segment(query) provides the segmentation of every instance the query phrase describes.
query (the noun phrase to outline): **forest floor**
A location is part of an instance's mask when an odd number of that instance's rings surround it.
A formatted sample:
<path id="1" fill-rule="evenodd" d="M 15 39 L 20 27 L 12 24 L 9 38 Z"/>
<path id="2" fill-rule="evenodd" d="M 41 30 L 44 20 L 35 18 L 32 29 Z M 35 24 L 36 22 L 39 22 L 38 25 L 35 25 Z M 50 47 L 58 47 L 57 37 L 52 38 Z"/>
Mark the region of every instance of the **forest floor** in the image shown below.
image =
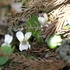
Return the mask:
<path id="1" fill-rule="evenodd" d="M 13 36 L 13 40 L 11 44 L 13 48 L 14 45 L 15 47 L 15 48 L 12 54 L 10 55 L 3 52 L 1 48 L 0 49 L 0 57 L 1 57 L 4 56 L 9 57 L 9 59 L 4 65 L 0 64 L 0 68 L 3 70 L 70 70 L 70 39 L 69 40 L 70 32 L 70 20 L 69 22 L 70 14 L 70 1 L 68 0 L 62 0 L 64 1 L 56 0 L 58 1 L 50 0 L 37 0 L 39 1 L 33 0 L 11 0 L 13 1 L 7 0 L 1 0 L 0 3 L 0 44 L 1 46 L 4 41 L 4 39 L 6 34 L 11 34 L 9 35 Z M 30 39 L 28 40 L 29 44 L 31 45 L 31 48 L 26 50 L 20 51 L 19 46 L 19 42 L 16 36 L 16 32 L 19 32 L 17 31 L 21 31 L 25 34 L 27 31 L 31 31 L 32 33 L 32 35 Z M 58 46 L 58 45 L 52 49 L 51 48 L 47 43 L 48 39 L 51 38 L 52 35 L 54 35 L 56 34 L 60 35 L 62 40 L 61 45 Z M 38 26 L 34 26 L 39 22 L 37 18 L 40 16 L 43 17 L 43 14 L 46 13 L 48 18 L 46 22 L 46 26 L 45 23 L 42 27 L 37 25 Z M 27 42 L 27 41 L 23 41 L 24 43 Z M 56 41 L 58 40 L 56 37 Z M 5 51 L 9 51 L 8 49 Z M 1 62 L 1 58 L 0 58 L 0 62 Z M 55 42 L 54 40 L 53 44 Z M 39 37 L 41 36 L 42 38 Z M 2 62 L 4 61 L 3 59 Z"/>

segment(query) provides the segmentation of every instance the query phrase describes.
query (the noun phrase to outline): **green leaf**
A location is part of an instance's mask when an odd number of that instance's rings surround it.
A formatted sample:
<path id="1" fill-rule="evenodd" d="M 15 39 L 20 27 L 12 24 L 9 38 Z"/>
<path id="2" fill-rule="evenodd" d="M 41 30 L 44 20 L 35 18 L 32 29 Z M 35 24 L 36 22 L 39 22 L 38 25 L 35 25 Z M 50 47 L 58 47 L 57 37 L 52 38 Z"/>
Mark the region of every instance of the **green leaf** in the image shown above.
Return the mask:
<path id="1" fill-rule="evenodd" d="M 9 59 L 7 56 L 1 56 L 0 59 L 0 65 L 2 65 L 6 63 Z"/>
<path id="2" fill-rule="evenodd" d="M 62 44 L 61 43 L 62 40 L 60 35 L 55 35 L 57 34 L 53 35 L 49 38 L 48 38 L 47 42 L 48 46 L 52 49 L 54 49 L 58 46 Z"/>
<path id="3" fill-rule="evenodd" d="M 67 26 L 63 26 L 65 27 L 63 28 L 70 29 L 70 25 L 65 25 Z"/>
<path id="4" fill-rule="evenodd" d="M 6 46 L 2 46 L 1 48 L 3 52 L 8 54 L 12 54 L 15 48 L 14 46 L 13 48 Z"/>
<path id="5" fill-rule="evenodd" d="M 3 70 L 1 68 L 0 66 L 0 70 Z"/>
<path id="6" fill-rule="evenodd" d="M 41 37 L 42 29 L 41 31 L 41 26 L 38 20 L 38 16 L 33 16 L 33 17 L 29 19 L 28 23 L 26 24 L 28 28 L 28 30 L 26 31 L 32 32 L 32 35 L 37 38 L 39 42 L 43 42 L 43 38 Z"/>
<path id="7" fill-rule="evenodd" d="M 26 58 L 34 60 L 35 58 L 35 57 L 31 55 Z"/>

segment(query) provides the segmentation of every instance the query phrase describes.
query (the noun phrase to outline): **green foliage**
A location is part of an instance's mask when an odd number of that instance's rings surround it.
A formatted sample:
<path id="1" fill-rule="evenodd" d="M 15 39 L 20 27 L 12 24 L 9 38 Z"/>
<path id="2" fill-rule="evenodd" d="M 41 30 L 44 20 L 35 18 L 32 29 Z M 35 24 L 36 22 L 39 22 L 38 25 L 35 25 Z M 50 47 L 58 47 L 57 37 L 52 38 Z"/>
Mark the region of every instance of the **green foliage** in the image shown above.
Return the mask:
<path id="1" fill-rule="evenodd" d="M 47 43 L 48 45 L 51 49 L 55 49 L 57 46 L 61 45 L 61 42 L 62 40 L 60 35 L 54 34 L 56 35 L 52 35 L 49 39 L 48 37 Z"/>
<path id="2" fill-rule="evenodd" d="M 26 31 L 32 32 L 32 35 L 37 38 L 39 42 L 43 42 L 43 38 L 41 36 L 42 31 L 41 26 L 38 20 L 38 16 L 34 16 L 30 19 L 29 20 L 27 24 L 26 24 L 28 28 L 28 30 Z"/>
<path id="3" fill-rule="evenodd" d="M 0 59 L 0 65 L 2 65 L 6 63 L 8 61 L 9 57 L 5 56 L 1 56 Z"/>
<path id="4" fill-rule="evenodd" d="M 14 46 L 13 48 L 6 46 L 2 46 L 1 48 L 3 52 L 8 54 L 12 54 L 15 48 Z"/>
<path id="5" fill-rule="evenodd" d="M 0 70 L 3 70 L 1 68 L 0 66 Z"/>
<path id="6" fill-rule="evenodd" d="M 15 47 L 12 48 L 8 46 L 1 46 L 0 50 L 1 49 L 4 53 L 11 55 L 13 52 L 15 48 Z M 0 65 L 2 65 L 6 63 L 9 59 L 9 57 L 7 56 L 1 56 L 0 59 Z"/>
<path id="7" fill-rule="evenodd" d="M 26 3 L 26 0 L 22 0 L 22 2 L 25 6 Z"/>
<path id="8" fill-rule="evenodd" d="M 65 27 L 63 28 L 70 29 L 70 25 L 65 25 L 67 26 L 63 26 Z"/>
<path id="9" fill-rule="evenodd" d="M 26 58 L 34 60 L 35 58 L 35 57 L 31 55 Z"/>

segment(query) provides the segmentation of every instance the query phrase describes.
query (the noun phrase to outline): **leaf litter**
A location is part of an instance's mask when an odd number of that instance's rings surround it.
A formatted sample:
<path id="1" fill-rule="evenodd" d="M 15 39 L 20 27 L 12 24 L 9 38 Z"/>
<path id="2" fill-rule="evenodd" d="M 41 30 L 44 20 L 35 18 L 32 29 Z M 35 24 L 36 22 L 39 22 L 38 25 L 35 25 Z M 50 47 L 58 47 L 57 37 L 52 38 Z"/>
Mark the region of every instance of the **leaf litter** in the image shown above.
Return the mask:
<path id="1" fill-rule="evenodd" d="M 62 35 L 63 40 L 66 40 L 64 39 L 69 38 L 70 34 L 69 33 L 70 29 L 66 29 L 62 26 L 65 24 L 63 23 L 68 21 L 66 19 L 70 14 L 70 3 L 69 5 L 70 1 L 68 0 L 62 0 L 64 1 L 58 0 L 57 1 L 51 0 L 27 0 L 24 2 L 20 0 L 11 0 L 13 1 L 8 0 L 4 1 L 5 0 L 1 0 L 0 5 L 1 5 L 0 10 L 1 8 L 0 13 L 1 11 L 0 16 L 0 38 L 1 36 L 0 42 L 0 46 L 3 42 L 3 38 L 4 40 L 3 36 L 7 33 L 9 33 L 15 37 L 14 39 L 14 43 L 13 41 L 12 44 L 17 46 L 17 44 L 18 46 L 18 41 L 16 40 L 15 33 L 16 32 L 19 30 L 22 30 L 24 33 L 27 29 L 26 24 L 31 17 L 35 15 L 38 15 L 39 12 L 46 12 L 48 15 L 49 19 L 49 23 L 51 23 L 47 26 L 49 27 L 43 27 L 43 29 L 42 34 L 41 34 L 44 39 L 45 40 L 46 40 L 52 35 L 56 33 L 58 33 Z M 64 45 L 66 44 L 61 45 L 60 47 L 55 49 L 56 50 L 51 50 L 45 42 L 39 43 L 37 39 L 33 37 L 30 39 L 31 49 L 26 51 L 20 52 L 19 53 L 18 47 L 16 47 L 16 48 L 13 54 L 10 57 L 9 55 L 2 52 L 2 50 L 0 50 L 0 56 L 9 56 L 9 58 L 10 60 L 4 65 L 2 67 L 3 70 L 65 70 L 64 67 L 65 69 L 68 65 L 67 66 L 67 61 L 68 61 L 70 57 L 67 56 L 70 56 L 69 53 L 70 52 L 68 48 L 69 48 L 69 46 L 68 47 L 66 46 Z M 22 11 L 18 12 L 20 11 L 17 9 L 15 9 L 17 6 L 15 8 L 13 7 L 10 6 L 14 4 L 12 3 L 18 3 L 16 2 L 20 3 L 21 1 L 23 5 L 22 7 Z M 65 43 L 69 45 L 69 41 L 65 41 Z M 68 57 L 68 59 L 64 59 L 64 57 Z M 64 48 L 61 46 L 65 46 L 66 47 Z M 7 13 L 4 11 L 7 10 Z M 62 54 L 65 53 L 65 56 Z M 67 47 L 67 49 L 65 49 L 65 48 Z M 61 58 L 59 57 L 62 56 Z M 70 68 L 69 66 L 68 69 Z"/>

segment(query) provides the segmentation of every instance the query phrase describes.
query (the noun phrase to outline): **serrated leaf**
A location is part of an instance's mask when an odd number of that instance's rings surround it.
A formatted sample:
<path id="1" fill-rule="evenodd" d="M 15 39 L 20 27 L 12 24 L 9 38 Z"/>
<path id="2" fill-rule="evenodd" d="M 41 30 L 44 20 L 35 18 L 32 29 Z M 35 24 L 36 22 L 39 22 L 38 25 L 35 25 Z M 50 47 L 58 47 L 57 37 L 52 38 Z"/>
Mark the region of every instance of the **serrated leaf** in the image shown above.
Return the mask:
<path id="1" fill-rule="evenodd" d="M 41 36 L 42 30 L 40 29 L 41 27 L 41 25 L 38 20 L 38 16 L 34 16 L 30 19 L 29 20 L 27 24 L 28 30 L 26 31 L 32 32 L 32 35 L 37 38 L 39 42 L 42 42 L 43 40 Z"/>
<path id="2" fill-rule="evenodd" d="M 9 59 L 7 56 L 1 56 L 0 59 L 0 65 L 2 65 L 6 63 Z"/>
<path id="3" fill-rule="evenodd" d="M 0 66 L 0 70 L 3 70 L 1 68 Z"/>
<path id="4" fill-rule="evenodd" d="M 27 22 L 29 23 L 30 21 L 30 24 L 40 26 L 40 24 L 38 20 L 38 16 L 34 15 L 36 16 L 34 16 Z M 36 23 L 38 24 L 33 24 Z"/>
<path id="5" fill-rule="evenodd" d="M 12 54 L 15 48 L 14 46 L 13 48 L 6 46 L 2 46 L 1 48 L 3 52 L 8 54 Z"/>

